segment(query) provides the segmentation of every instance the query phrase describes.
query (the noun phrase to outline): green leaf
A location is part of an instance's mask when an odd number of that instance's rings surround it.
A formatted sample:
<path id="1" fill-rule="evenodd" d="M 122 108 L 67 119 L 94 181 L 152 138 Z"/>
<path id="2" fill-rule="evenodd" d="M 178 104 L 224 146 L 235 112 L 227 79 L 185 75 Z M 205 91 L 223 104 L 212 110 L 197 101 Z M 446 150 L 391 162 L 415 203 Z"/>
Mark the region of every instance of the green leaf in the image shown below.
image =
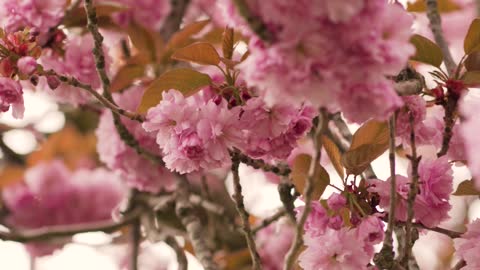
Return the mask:
<path id="1" fill-rule="evenodd" d="M 478 71 L 469 71 L 464 74 L 462 78 L 462 81 L 468 86 L 476 86 L 480 85 L 480 70 L 476 70 Z"/>
<path id="2" fill-rule="evenodd" d="M 211 20 L 201 20 L 203 21 L 198 21 L 188 25 L 183 28 L 179 31 L 174 34 L 169 41 L 168 40 L 167 47 L 168 49 L 172 49 L 186 46 L 189 42 L 190 41 L 192 36 L 200 32 L 210 21 Z"/>
<path id="3" fill-rule="evenodd" d="M 461 10 L 461 7 L 456 3 L 450 0 L 438 0 L 437 3 L 439 12 L 444 13 L 456 11 Z M 407 3 L 407 11 L 412 12 L 426 12 L 426 7 L 425 0 L 416 0 L 416 1 L 412 3 L 412 2 Z"/>
<path id="4" fill-rule="evenodd" d="M 475 195 L 480 196 L 480 190 L 476 189 L 475 184 L 472 180 L 465 180 L 458 185 L 457 190 L 451 195 L 460 196 L 464 196 Z"/>
<path id="5" fill-rule="evenodd" d="M 183 61 L 192 62 L 204 65 L 218 65 L 220 62 L 220 57 L 215 48 L 211 44 L 203 42 L 199 42 L 190 45 L 186 47 L 176 50 L 172 56 L 172 59 L 180 60 Z"/>
<path id="6" fill-rule="evenodd" d="M 110 92 L 117 92 L 122 90 L 130 86 L 136 79 L 141 77 L 143 76 L 145 71 L 145 67 L 144 66 L 136 65 L 127 65 L 120 68 L 115 76 L 112 80 L 111 86 L 110 88 Z"/>
<path id="7" fill-rule="evenodd" d="M 324 192 L 326 188 L 330 183 L 330 177 L 328 173 L 324 167 L 319 163 L 315 165 L 314 174 L 314 179 L 313 177 L 314 183 L 314 187 L 312 195 L 312 200 L 316 200 L 320 199 Z"/>
<path id="8" fill-rule="evenodd" d="M 471 71 L 480 70 L 480 51 L 476 51 L 468 55 L 468 56 L 464 62 L 465 67 L 467 71 Z"/>
<path id="9" fill-rule="evenodd" d="M 433 42 L 426 38 L 420 35 L 415 34 L 411 37 L 410 42 L 415 46 L 416 50 L 415 55 L 411 57 L 411 60 L 420 62 L 432 65 L 432 66 L 439 67 L 443 61 L 443 55 L 441 50 L 439 46 Z"/>
<path id="10" fill-rule="evenodd" d="M 137 111 L 141 113 L 146 113 L 148 109 L 158 104 L 162 99 L 162 94 L 164 90 L 174 89 L 182 92 L 186 97 L 194 94 L 201 88 L 210 85 L 212 81 L 208 75 L 191 69 L 181 68 L 183 69 L 176 69 L 168 71 L 163 74 L 149 85 L 144 94 L 140 105 Z"/>
<path id="11" fill-rule="evenodd" d="M 222 49 L 223 57 L 227 59 L 231 60 L 233 55 L 234 49 L 234 32 L 233 28 L 226 27 L 222 37 Z"/>
<path id="12" fill-rule="evenodd" d="M 366 169 L 371 162 L 377 158 L 387 150 L 389 145 L 389 134 L 388 125 L 384 122 L 369 120 L 358 129 L 353 136 L 351 145 L 349 150 L 342 155 L 342 163 L 346 169 L 348 174 L 359 175 Z"/>
<path id="13" fill-rule="evenodd" d="M 464 48 L 465 54 L 469 54 L 474 52 L 480 50 L 480 19 L 476 17 L 472 22 L 469 28 L 466 36 L 464 42 Z"/>

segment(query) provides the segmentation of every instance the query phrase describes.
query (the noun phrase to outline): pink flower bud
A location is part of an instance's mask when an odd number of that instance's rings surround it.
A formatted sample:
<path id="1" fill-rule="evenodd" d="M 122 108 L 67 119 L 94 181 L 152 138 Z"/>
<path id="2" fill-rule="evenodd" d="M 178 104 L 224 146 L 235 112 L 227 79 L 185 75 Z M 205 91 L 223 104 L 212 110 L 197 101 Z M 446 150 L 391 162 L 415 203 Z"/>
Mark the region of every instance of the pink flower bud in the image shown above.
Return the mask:
<path id="1" fill-rule="evenodd" d="M 19 59 L 17 63 L 18 68 L 21 74 L 30 75 L 35 72 L 37 65 L 36 59 L 30 56 L 26 56 Z"/>
<path id="2" fill-rule="evenodd" d="M 47 83 L 50 88 L 50 89 L 55 90 L 60 84 L 61 83 L 59 79 L 55 76 L 47 76 Z"/>

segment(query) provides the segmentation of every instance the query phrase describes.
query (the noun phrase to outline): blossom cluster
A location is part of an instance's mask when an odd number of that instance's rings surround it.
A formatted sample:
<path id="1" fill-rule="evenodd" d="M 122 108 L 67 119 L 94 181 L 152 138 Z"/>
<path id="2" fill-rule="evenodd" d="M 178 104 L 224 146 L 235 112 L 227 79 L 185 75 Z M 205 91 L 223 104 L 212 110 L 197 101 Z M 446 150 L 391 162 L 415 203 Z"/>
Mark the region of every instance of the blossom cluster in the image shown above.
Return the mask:
<path id="1" fill-rule="evenodd" d="M 61 160 L 54 161 L 42 163 L 28 169 L 25 174 L 23 182 L 6 188 L 2 192 L 3 200 L 8 208 L 9 214 L 6 220 L 7 224 L 19 229 L 27 229 L 40 228 L 45 226 L 66 225 L 111 220 L 112 213 L 127 193 L 119 177 L 110 171 L 100 168 L 94 170 L 81 168 L 71 172 Z M 33 255 L 42 256 L 50 254 L 60 246 L 53 244 L 31 244 L 26 246 Z"/>

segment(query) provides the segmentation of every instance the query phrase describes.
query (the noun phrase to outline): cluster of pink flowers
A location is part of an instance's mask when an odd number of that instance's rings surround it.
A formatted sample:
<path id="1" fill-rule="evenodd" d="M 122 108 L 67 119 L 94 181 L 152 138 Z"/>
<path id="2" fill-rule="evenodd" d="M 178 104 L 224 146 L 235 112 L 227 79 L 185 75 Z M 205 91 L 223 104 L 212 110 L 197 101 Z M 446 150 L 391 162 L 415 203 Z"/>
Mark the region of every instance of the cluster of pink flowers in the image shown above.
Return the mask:
<path id="1" fill-rule="evenodd" d="M 341 211 L 346 209 L 346 198 L 342 195 L 333 193 L 327 201 L 327 209 L 319 202 L 312 202 L 312 210 L 308 217 L 304 227 L 305 231 L 304 239 L 306 248 L 300 256 L 299 261 L 300 266 L 305 270 L 322 269 L 366 269 L 374 254 L 374 250 L 373 245 L 380 243 L 383 239 L 384 232 L 382 220 L 379 217 L 372 215 L 362 219 L 352 212 L 347 224 L 342 216 Z"/>
<path id="2" fill-rule="evenodd" d="M 63 57 L 52 50 L 44 50 L 41 60 L 43 67 L 47 70 L 52 69 L 59 74 L 71 76 L 77 79 L 82 83 L 90 85 L 94 89 L 100 89 L 101 85 L 96 69 L 94 57 L 92 51 L 94 45 L 93 38 L 89 35 L 79 36 L 73 35 L 68 37 L 65 46 L 65 52 Z M 47 81 L 48 86 L 38 87 L 44 90 L 55 98 L 58 102 L 69 103 L 75 105 L 84 104 L 92 99 L 91 94 L 81 89 L 76 88 L 72 86 L 58 82 L 52 88 L 52 83 Z M 109 60 L 107 56 L 107 72 L 109 65 Z M 54 88 L 54 92 L 50 90 Z"/>
<path id="3" fill-rule="evenodd" d="M 67 4 L 67 0 L 0 0 L 0 12 L 2 12 L 2 24 L 7 32 L 12 32 L 20 30 L 26 27 L 34 28 L 41 34 L 41 39 L 45 39 L 50 29 L 56 27 L 60 22 L 64 15 L 65 9 Z"/>
<path id="4" fill-rule="evenodd" d="M 262 158 L 269 160 L 286 159 L 296 145 L 296 141 L 303 136 L 312 126 L 311 122 L 316 113 L 312 107 L 303 105 L 298 109 L 294 109 L 287 106 L 280 106 L 268 107 L 260 97 L 249 99 L 245 106 L 236 106 L 229 109 L 226 100 L 218 96 L 212 97 L 205 91 L 188 98 L 184 97 L 181 93 L 175 90 L 170 90 L 163 93 L 163 99 L 158 105 L 148 111 L 147 120 L 142 126 L 149 132 L 156 132 L 157 142 L 163 152 L 167 168 L 182 173 L 218 168 L 229 165 L 230 160 L 229 149 L 237 148 L 242 150 L 253 157 Z"/>
<path id="5" fill-rule="evenodd" d="M 23 96 L 23 90 L 21 85 L 19 82 L 9 78 L 4 77 L 0 77 L 0 111 L 6 112 L 12 107 L 12 115 L 16 118 L 23 118 L 24 110 L 25 110 Z"/>
<path id="6" fill-rule="evenodd" d="M 478 244 L 480 239 L 480 220 L 478 219 L 467 225 L 467 232 L 462 235 L 461 238 L 454 239 L 454 244 L 456 251 L 457 255 L 466 262 L 466 266 L 462 267 L 462 269 L 467 270 L 474 270 L 480 268 L 480 259 L 479 261 L 478 256 L 480 249 L 480 245 Z"/>
<path id="7" fill-rule="evenodd" d="M 280 104 L 268 106 L 263 99 L 258 97 L 249 99 L 242 108 L 239 125 L 245 132 L 245 136 L 246 144 L 241 149 L 250 156 L 256 158 L 261 158 L 265 160 L 273 160 L 286 159 L 295 147 L 297 140 L 304 136 L 312 127 L 312 119 L 318 114 L 312 106 L 302 105 L 298 109 L 290 105 Z"/>
<path id="8" fill-rule="evenodd" d="M 287 100 L 303 101 L 307 98 L 316 105 L 324 106 L 333 111 L 341 110 L 349 120 L 360 123 L 372 117 L 384 119 L 402 105 L 402 101 L 394 91 L 392 82 L 386 79 L 384 75 L 394 75 L 404 67 L 409 57 L 415 50 L 409 42 L 413 18 L 398 5 L 392 5 L 383 0 L 365 1 L 321 1 L 303 0 L 290 2 L 280 1 L 249 1 L 250 9 L 265 25 L 273 40 L 272 44 L 267 44 L 254 35 L 251 39 L 249 45 L 250 56 L 239 67 L 247 83 L 264 91 L 269 102 L 277 103 Z M 233 20 L 233 24 L 238 25 L 238 20 Z M 227 6 L 226 11 L 233 11 Z"/>
<path id="9" fill-rule="evenodd" d="M 114 124 L 112 113 L 106 109 L 100 118 L 98 127 L 96 131 L 97 139 L 97 150 L 101 161 L 105 163 L 110 169 L 120 172 L 129 185 L 143 191 L 147 191 L 155 193 L 163 190 L 170 190 L 173 186 L 173 176 L 166 168 L 151 161 L 141 156 L 123 142 L 118 133 Z M 161 155 L 161 152 L 155 142 L 155 135 L 151 133 L 147 133 L 138 122 L 122 118 L 122 122 L 143 148 L 148 150 L 157 155 Z M 134 86 L 120 94 L 113 94 L 115 102 L 122 108 L 134 111 L 139 104 L 144 91 L 143 87 L 138 86 Z"/>
<path id="10" fill-rule="evenodd" d="M 9 211 L 6 223 L 19 229 L 40 228 L 44 226 L 65 225 L 107 220 L 111 219 L 112 212 L 118 205 L 124 197 L 126 191 L 119 178 L 116 174 L 101 168 L 93 170 L 87 169 L 81 169 L 71 172 L 61 160 L 55 160 L 48 163 L 41 163 L 27 170 L 23 182 L 6 188 L 2 192 L 2 198 Z M 59 247 L 55 245 L 41 244 L 32 244 L 28 246 L 30 252 L 35 255 L 41 256 L 49 254 Z"/>
<path id="11" fill-rule="evenodd" d="M 108 0 L 106 2 L 115 2 L 125 6 L 129 9 L 128 10 L 117 13 L 114 17 L 119 24 L 123 26 L 127 26 L 132 20 L 146 28 L 157 31 L 161 28 L 163 22 L 170 13 L 171 8 L 170 1 L 166 0 L 116 0 L 112 1 Z"/>
<path id="12" fill-rule="evenodd" d="M 446 156 L 433 160 L 421 160 L 418 170 L 419 178 L 419 190 L 413 208 L 415 213 L 414 217 L 416 221 L 421 223 L 427 227 L 434 227 L 449 217 L 448 212 L 451 207 L 449 200 L 450 195 L 453 190 L 453 172 Z M 397 197 L 397 202 L 395 212 L 395 218 L 401 221 L 406 221 L 407 217 L 407 204 L 408 194 L 410 190 L 410 179 L 400 175 L 396 175 Z M 371 187 L 370 190 L 379 194 L 380 198 L 380 206 L 387 212 L 389 208 L 390 198 L 390 177 L 387 181 L 377 180 L 370 180 Z"/>
<path id="13" fill-rule="evenodd" d="M 202 93 L 186 98 L 178 91 L 173 89 L 162 93 L 163 99 L 157 106 L 150 109 L 147 114 L 147 121 L 142 125 L 148 132 L 156 132 L 156 141 L 164 153 L 164 160 L 167 168 L 180 173 L 188 173 L 202 169 L 206 170 L 223 167 L 229 164 L 230 160 L 229 149 L 242 143 L 241 132 L 237 129 L 238 110 L 229 110 L 224 99 L 218 105 L 211 99 L 202 98 Z"/>
<path id="14" fill-rule="evenodd" d="M 284 258 L 286 255 L 290 247 L 294 237 L 294 232 L 293 227 L 286 223 L 277 222 L 277 223 L 272 224 L 258 232 L 255 239 L 259 254 L 261 258 L 263 268 L 267 270 L 279 270 L 283 269 L 283 262 L 280 258 Z"/>

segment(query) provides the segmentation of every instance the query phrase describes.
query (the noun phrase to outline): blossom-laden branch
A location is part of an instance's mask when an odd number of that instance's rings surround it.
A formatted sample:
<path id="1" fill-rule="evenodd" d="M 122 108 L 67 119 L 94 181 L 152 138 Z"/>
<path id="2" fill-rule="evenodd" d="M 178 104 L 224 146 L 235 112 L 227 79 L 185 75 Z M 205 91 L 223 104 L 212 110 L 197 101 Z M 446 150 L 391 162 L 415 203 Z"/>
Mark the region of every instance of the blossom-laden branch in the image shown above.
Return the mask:
<path id="1" fill-rule="evenodd" d="M 412 238 L 412 223 L 414 215 L 414 211 L 413 207 L 416 197 L 418 193 L 419 177 L 418 168 L 421 156 L 417 156 L 416 144 L 415 140 L 414 117 L 412 112 L 409 112 L 410 130 L 410 139 L 411 153 L 408 157 L 411 163 L 412 169 L 412 177 L 410 185 L 410 189 L 408 194 L 407 205 L 407 219 L 405 227 L 405 256 L 403 259 L 403 265 L 408 265 L 409 260 L 412 255 L 412 248 L 414 242 Z"/>
<path id="2" fill-rule="evenodd" d="M 389 152 L 390 174 L 390 200 L 388 221 L 387 225 L 387 229 L 385 233 L 385 239 L 382 248 L 380 252 L 376 254 L 374 260 L 377 266 L 388 269 L 392 268 L 392 264 L 394 259 L 393 244 L 393 234 L 395 223 L 396 193 L 396 177 L 395 144 L 395 134 L 396 130 L 395 123 L 395 113 L 389 120 L 388 124 L 389 130 Z"/>
<path id="3" fill-rule="evenodd" d="M 303 195 L 305 199 L 305 205 L 298 221 L 295 228 L 295 236 L 292 245 L 289 250 L 285 259 L 284 268 L 285 270 L 293 269 L 293 266 L 299 252 L 300 252 L 303 242 L 304 225 L 312 208 L 311 204 L 313 197 L 314 186 L 315 168 L 320 161 L 321 156 L 322 142 L 321 140 L 317 140 L 318 137 L 325 133 L 328 128 L 328 124 L 329 120 L 328 115 L 326 111 L 322 109 L 319 118 L 320 121 L 316 127 L 315 131 L 313 135 L 315 148 L 316 149 L 315 156 L 313 160 L 310 165 L 309 172 L 307 179 L 306 184 L 304 188 Z"/>
<path id="4" fill-rule="evenodd" d="M 176 204 L 176 213 L 186 230 L 193 247 L 196 256 L 204 268 L 206 270 L 215 270 L 219 269 L 213 258 L 213 253 L 208 246 L 205 238 L 204 227 L 195 211 L 195 209 L 189 199 L 189 188 L 188 181 L 184 175 L 178 177 L 176 193 L 177 197 Z"/>
<path id="5" fill-rule="evenodd" d="M 178 265 L 179 263 L 178 269 L 181 270 L 187 270 L 188 268 L 188 261 L 186 257 L 185 253 L 183 249 L 179 244 L 175 237 L 171 236 L 167 236 L 165 240 L 166 243 L 175 251 L 177 259 Z"/>
<path id="6" fill-rule="evenodd" d="M 451 75 L 455 72 L 456 66 L 451 53 L 449 49 L 448 44 L 444 36 L 441 23 L 441 19 L 438 8 L 438 4 L 437 0 L 425 0 L 427 8 L 427 16 L 429 20 L 431 29 L 435 40 L 438 45 L 441 49 L 443 54 L 445 65 L 447 69 L 447 74 Z"/>
<path id="7" fill-rule="evenodd" d="M 38 229 L 33 229 L 22 231 L 0 232 L 0 239 L 7 241 L 13 241 L 23 243 L 34 242 L 38 242 L 55 238 L 70 237 L 76 234 L 90 232 L 97 232 L 99 231 L 107 233 L 111 233 L 119 230 L 131 224 L 137 220 L 142 212 L 142 209 L 137 208 L 124 215 L 122 219 L 116 222 L 108 221 L 92 223 L 60 226 L 51 226 Z"/>
<path id="8" fill-rule="evenodd" d="M 233 198 L 235 202 L 236 207 L 241 219 L 243 232 L 245 236 L 250 253 L 252 260 L 253 264 L 252 268 L 256 270 L 261 270 L 262 268 L 260 257 L 257 250 L 252 230 L 250 226 L 249 219 L 249 215 L 245 208 L 242 192 L 242 187 L 240 181 L 239 173 L 239 169 L 240 159 L 236 150 L 232 154 L 232 166 L 231 168 L 233 176 L 234 191 Z"/>

